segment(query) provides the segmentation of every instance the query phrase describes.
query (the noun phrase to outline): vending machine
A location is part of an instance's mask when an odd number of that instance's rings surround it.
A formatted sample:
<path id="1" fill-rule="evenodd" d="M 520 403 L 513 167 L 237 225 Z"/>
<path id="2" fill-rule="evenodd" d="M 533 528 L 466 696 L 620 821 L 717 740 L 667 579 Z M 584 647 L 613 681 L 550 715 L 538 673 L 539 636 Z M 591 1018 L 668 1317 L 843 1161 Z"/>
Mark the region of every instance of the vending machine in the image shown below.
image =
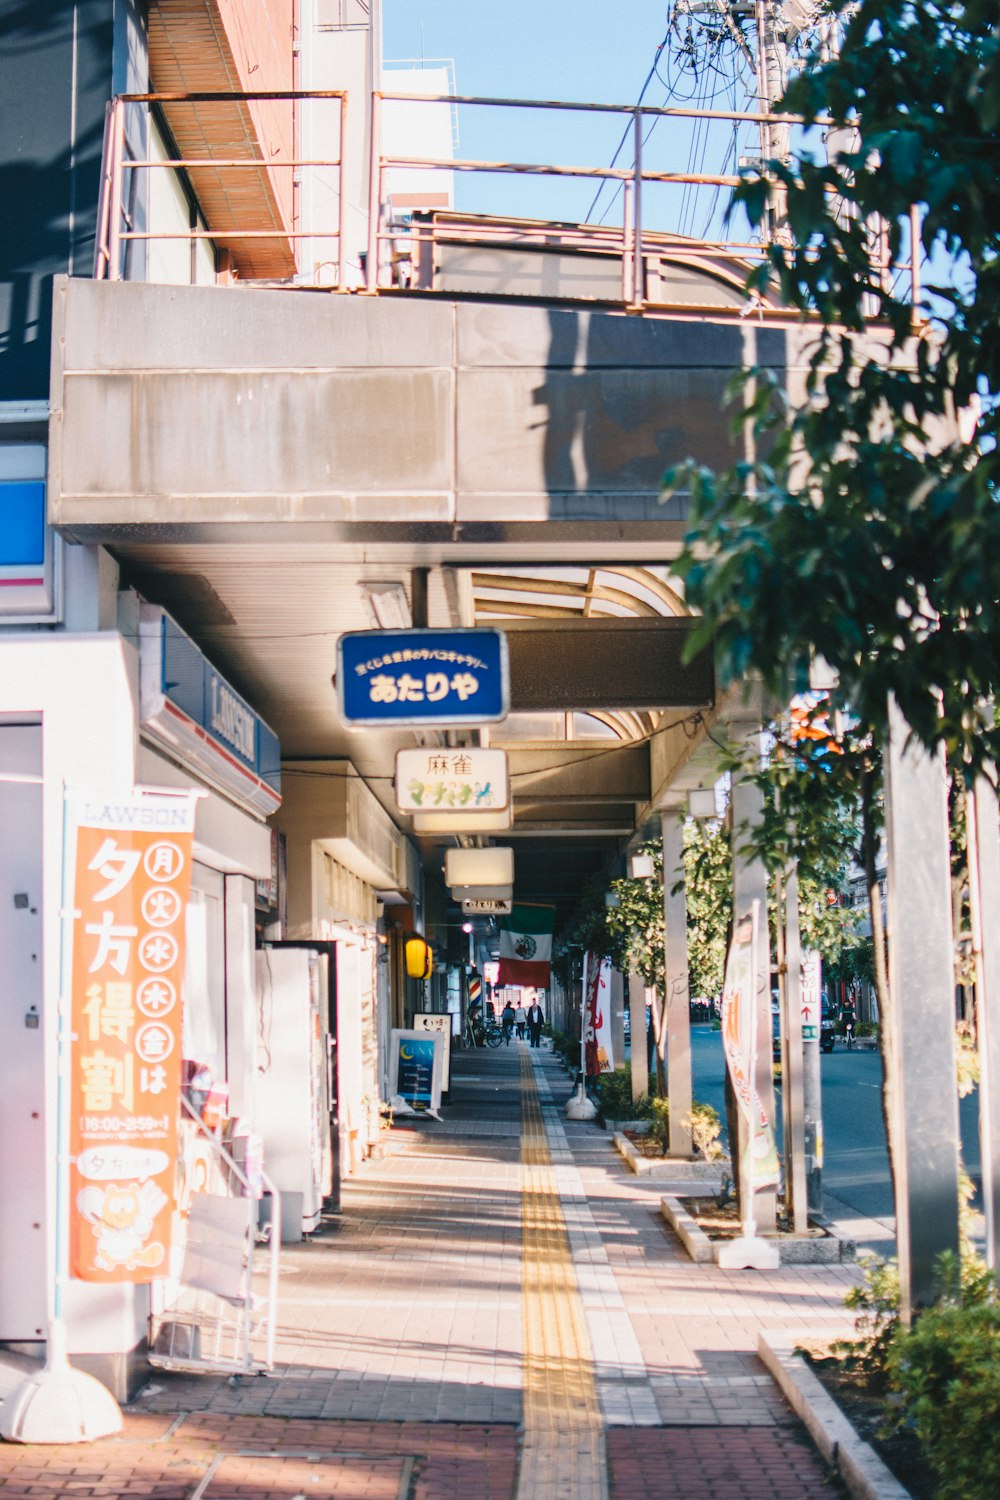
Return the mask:
<path id="1" fill-rule="evenodd" d="M 336 1120 L 330 1008 L 330 954 L 306 946 L 276 945 L 263 948 L 256 954 L 257 1015 L 256 1042 L 256 1124 L 263 1143 L 265 1169 L 282 1195 L 282 1240 L 294 1240 L 315 1230 L 334 1187 L 334 1158 L 332 1130 Z"/>

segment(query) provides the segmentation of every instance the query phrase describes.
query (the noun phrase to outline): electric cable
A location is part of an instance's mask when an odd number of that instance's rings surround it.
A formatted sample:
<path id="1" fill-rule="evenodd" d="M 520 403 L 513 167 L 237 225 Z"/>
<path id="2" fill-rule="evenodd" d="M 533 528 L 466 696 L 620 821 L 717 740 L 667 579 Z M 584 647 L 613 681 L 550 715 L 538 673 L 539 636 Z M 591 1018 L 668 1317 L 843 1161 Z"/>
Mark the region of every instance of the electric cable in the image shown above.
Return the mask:
<path id="1" fill-rule="evenodd" d="M 635 107 L 640 105 L 654 76 L 657 76 L 657 65 L 659 58 L 669 39 L 671 26 L 669 24 L 667 30 L 656 51 L 653 62 L 644 82 Z M 613 169 L 632 129 L 631 121 L 626 126 L 609 165 L 609 169 Z M 606 184 L 602 182 L 599 186 L 592 202 L 583 221 L 585 223 L 589 222 Z"/>

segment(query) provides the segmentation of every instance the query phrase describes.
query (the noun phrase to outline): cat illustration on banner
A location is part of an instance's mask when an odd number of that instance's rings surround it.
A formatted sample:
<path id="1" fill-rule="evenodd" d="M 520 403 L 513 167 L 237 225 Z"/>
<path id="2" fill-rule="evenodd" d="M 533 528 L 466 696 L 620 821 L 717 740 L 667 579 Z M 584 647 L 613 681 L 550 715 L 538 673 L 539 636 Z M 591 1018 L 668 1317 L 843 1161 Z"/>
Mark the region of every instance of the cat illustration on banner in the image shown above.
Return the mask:
<path id="1" fill-rule="evenodd" d="M 152 1230 L 156 1216 L 167 1200 L 160 1188 L 151 1180 L 141 1184 L 133 1181 L 124 1184 L 110 1183 L 105 1187 L 87 1186 L 77 1195 L 77 1208 L 92 1228 L 97 1244 L 96 1266 L 103 1270 L 153 1268 L 164 1262 L 165 1247 L 157 1241 L 146 1243 Z"/>

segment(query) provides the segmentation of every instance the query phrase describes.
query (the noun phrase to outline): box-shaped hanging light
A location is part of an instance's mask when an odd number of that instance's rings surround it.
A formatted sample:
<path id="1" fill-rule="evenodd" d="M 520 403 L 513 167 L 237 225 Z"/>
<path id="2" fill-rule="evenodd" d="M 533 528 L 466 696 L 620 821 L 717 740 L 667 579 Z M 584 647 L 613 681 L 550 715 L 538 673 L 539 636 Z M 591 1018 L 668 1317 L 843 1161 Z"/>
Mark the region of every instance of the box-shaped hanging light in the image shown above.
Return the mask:
<path id="1" fill-rule="evenodd" d="M 479 848 L 459 848 L 447 850 L 445 854 L 445 882 L 451 887 L 487 886 L 492 887 L 512 887 L 514 879 L 514 854 L 511 846 L 491 846 Z"/>

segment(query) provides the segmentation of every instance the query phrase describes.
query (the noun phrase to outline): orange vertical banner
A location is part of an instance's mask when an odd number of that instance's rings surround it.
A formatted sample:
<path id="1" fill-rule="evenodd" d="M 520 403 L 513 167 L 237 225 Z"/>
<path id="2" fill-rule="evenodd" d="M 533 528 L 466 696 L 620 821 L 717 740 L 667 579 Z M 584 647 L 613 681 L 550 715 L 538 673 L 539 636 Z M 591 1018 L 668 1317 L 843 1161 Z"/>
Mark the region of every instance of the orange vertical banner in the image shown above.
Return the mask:
<path id="1" fill-rule="evenodd" d="M 70 1273 L 77 1278 L 97 1282 L 147 1282 L 167 1273 L 175 1192 L 181 1064 L 182 981 L 196 795 L 137 790 L 124 794 L 79 794 L 71 798 L 69 828 L 76 835 L 73 871 L 69 1121 Z"/>

